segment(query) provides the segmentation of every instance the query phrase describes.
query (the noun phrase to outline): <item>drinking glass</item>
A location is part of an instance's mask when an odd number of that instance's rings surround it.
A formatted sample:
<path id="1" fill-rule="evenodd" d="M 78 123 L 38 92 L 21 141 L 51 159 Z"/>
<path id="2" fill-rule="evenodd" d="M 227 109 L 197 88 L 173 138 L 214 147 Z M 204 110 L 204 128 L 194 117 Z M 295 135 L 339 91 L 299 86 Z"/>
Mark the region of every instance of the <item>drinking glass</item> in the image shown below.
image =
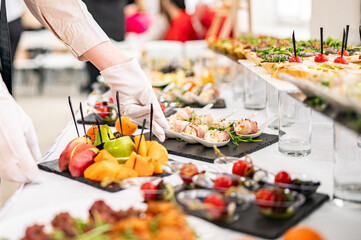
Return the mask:
<path id="1" fill-rule="evenodd" d="M 244 73 L 244 95 L 243 93 L 244 99 L 244 108 L 252 110 L 260 110 L 265 108 L 266 106 L 266 83 L 263 79 L 258 76 L 253 72 L 249 70 L 245 70 Z"/>
<path id="2" fill-rule="evenodd" d="M 358 136 L 355 132 L 337 123 L 334 123 L 334 157 L 333 178 L 334 182 L 333 195 L 333 202 L 340 207 L 347 207 L 361 209 L 361 148 L 359 147 Z"/>
<path id="3" fill-rule="evenodd" d="M 278 106 L 279 102 L 278 95 L 278 89 L 267 83 L 266 86 L 266 115 L 267 119 L 277 114 L 278 114 Z M 270 123 L 268 127 L 272 129 L 278 130 L 278 124 L 279 122 L 278 117 L 276 120 L 271 123 Z"/>
<path id="4" fill-rule="evenodd" d="M 242 101 L 243 99 L 243 84 L 244 78 L 243 71 L 244 73 L 244 68 L 242 65 L 235 63 L 234 62 L 231 68 L 231 78 L 233 79 L 232 83 L 232 87 L 233 99 L 236 101 Z"/>
<path id="5" fill-rule="evenodd" d="M 312 125 L 311 123 L 312 109 L 301 102 L 292 97 L 286 92 L 282 91 L 279 95 L 279 140 L 278 147 L 280 152 L 290 156 L 305 156 L 311 153 L 311 135 Z"/>

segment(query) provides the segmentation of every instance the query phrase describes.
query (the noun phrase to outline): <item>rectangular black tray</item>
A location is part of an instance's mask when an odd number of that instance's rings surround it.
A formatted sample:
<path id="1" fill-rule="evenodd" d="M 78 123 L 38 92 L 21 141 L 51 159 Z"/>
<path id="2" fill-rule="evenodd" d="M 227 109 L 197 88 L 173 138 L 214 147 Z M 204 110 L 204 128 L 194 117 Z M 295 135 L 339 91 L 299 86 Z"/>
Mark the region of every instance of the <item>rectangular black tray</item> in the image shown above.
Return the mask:
<path id="1" fill-rule="evenodd" d="M 97 118 L 95 113 L 91 113 L 84 117 L 84 123 L 89 125 L 96 124 L 96 120 Z M 106 125 L 114 127 L 115 125 L 115 121 L 113 122 L 99 121 L 99 124 L 103 125 L 108 124 Z M 177 112 L 175 109 L 169 109 L 169 111 L 166 111 L 165 116 L 168 117 L 173 114 Z M 78 119 L 77 122 L 78 124 L 82 124 L 82 120 L 80 119 Z M 141 126 L 138 127 L 141 128 Z"/>
<path id="2" fill-rule="evenodd" d="M 311 196 L 307 200 L 303 205 L 296 210 L 295 215 L 290 218 L 286 219 L 276 219 L 268 218 L 262 215 L 256 205 L 252 204 L 250 208 L 241 213 L 241 215 L 239 219 L 232 223 L 223 223 L 211 222 L 219 226 L 252 235 L 264 238 L 270 239 L 274 239 L 278 238 L 284 234 L 289 228 L 295 225 L 300 221 L 305 218 L 319 207 L 326 201 L 330 198 L 327 195 L 316 193 Z M 209 221 L 200 214 L 188 211 L 184 209 L 186 213 Z"/>
<path id="3" fill-rule="evenodd" d="M 165 146 L 170 154 L 172 154 L 180 156 L 212 163 L 218 157 L 214 152 L 214 148 L 207 148 L 200 144 L 187 144 L 186 142 L 175 139 L 166 139 L 164 143 L 160 143 Z M 257 140 L 262 140 L 261 142 L 249 143 L 241 143 L 237 146 L 231 143 L 219 148 L 222 153 L 227 156 L 238 157 L 242 157 L 253 152 L 257 151 L 270 145 L 278 141 L 278 135 L 274 135 L 268 134 L 263 133 Z M 146 133 L 144 138 L 149 139 L 149 133 Z M 156 138 L 153 139 L 156 140 Z"/>
<path id="4" fill-rule="evenodd" d="M 220 98 L 219 100 L 218 98 L 212 107 L 213 108 L 219 109 L 220 108 L 226 108 L 226 104 L 224 99 Z M 188 106 L 192 108 L 202 108 L 203 106 L 199 105 L 201 104 L 195 103 L 191 104 L 187 104 L 183 102 L 179 102 L 180 106 L 178 107 L 186 107 Z"/>
<path id="5" fill-rule="evenodd" d="M 72 177 L 69 171 L 68 170 L 64 171 L 60 171 L 58 164 L 58 159 L 57 159 L 55 160 L 54 160 L 38 164 L 38 168 L 45 171 L 57 174 L 70 179 L 83 183 L 102 190 L 110 192 L 117 192 L 123 190 L 125 190 L 117 183 L 113 183 L 109 185 L 106 187 L 102 187 L 99 182 L 94 181 L 87 179 L 83 177 Z M 161 177 L 170 175 L 165 173 L 157 176 Z"/>

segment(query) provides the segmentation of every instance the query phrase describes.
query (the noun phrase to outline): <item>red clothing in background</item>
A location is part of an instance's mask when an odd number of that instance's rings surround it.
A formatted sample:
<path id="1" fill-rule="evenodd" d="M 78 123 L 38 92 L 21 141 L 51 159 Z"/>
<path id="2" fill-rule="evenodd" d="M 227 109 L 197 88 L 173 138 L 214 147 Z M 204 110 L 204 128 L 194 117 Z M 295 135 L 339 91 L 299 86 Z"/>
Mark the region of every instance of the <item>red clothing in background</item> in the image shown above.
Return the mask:
<path id="1" fill-rule="evenodd" d="M 192 16 L 188 15 L 183 9 L 178 16 L 171 21 L 170 26 L 167 32 L 164 37 L 164 40 L 168 40 L 179 41 L 183 42 L 191 40 L 197 40 L 198 38 L 192 24 Z"/>

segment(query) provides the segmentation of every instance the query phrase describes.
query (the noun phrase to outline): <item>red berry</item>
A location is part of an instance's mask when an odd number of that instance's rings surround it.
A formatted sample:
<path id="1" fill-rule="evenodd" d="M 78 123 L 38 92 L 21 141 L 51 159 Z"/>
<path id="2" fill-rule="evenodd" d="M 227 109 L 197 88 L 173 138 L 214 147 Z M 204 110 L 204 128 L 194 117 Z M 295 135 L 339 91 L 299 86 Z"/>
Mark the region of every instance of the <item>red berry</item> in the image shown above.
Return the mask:
<path id="1" fill-rule="evenodd" d="M 272 207 L 276 199 L 276 198 L 275 194 L 271 191 L 266 189 L 259 189 L 256 193 L 256 201 L 257 205 L 261 208 L 268 208 Z M 257 200 L 259 201 L 261 202 L 257 202 Z"/>
<path id="2" fill-rule="evenodd" d="M 180 172 L 180 176 L 185 183 L 189 183 L 192 182 L 192 177 L 197 174 L 199 173 L 197 168 L 194 164 L 190 163 L 188 163 L 183 166 Z"/>
<path id="3" fill-rule="evenodd" d="M 214 182 L 214 188 L 217 189 L 226 189 L 230 188 L 233 184 L 232 180 L 229 177 L 225 176 L 221 176 L 217 178 Z"/>
<path id="4" fill-rule="evenodd" d="M 102 106 L 98 108 L 98 112 L 99 111 L 101 112 L 97 114 L 102 118 L 106 117 L 108 115 L 109 111 L 110 110 L 106 107 Z"/>
<path id="5" fill-rule="evenodd" d="M 206 209 L 207 213 L 214 219 L 219 218 L 225 210 L 225 207 L 226 205 L 223 199 L 220 195 L 216 194 L 211 194 L 204 199 L 204 204 L 215 206 Z"/>
<path id="6" fill-rule="evenodd" d="M 156 198 L 157 194 L 156 189 L 157 191 L 157 187 L 151 182 L 146 182 L 141 185 L 141 189 L 143 193 L 144 199 L 147 200 L 152 200 Z"/>
<path id="7" fill-rule="evenodd" d="M 344 56 L 349 56 L 349 52 L 347 50 L 343 50 L 343 55 Z M 341 50 L 336 54 L 341 55 L 341 52 L 342 50 Z"/>
<path id="8" fill-rule="evenodd" d="M 289 61 L 291 63 L 303 63 L 302 59 L 298 56 L 294 56 L 290 58 Z"/>
<path id="9" fill-rule="evenodd" d="M 99 109 L 98 108 L 103 106 L 103 103 L 101 102 L 97 102 L 94 106 L 95 109 Z"/>
<path id="10" fill-rule="evenodd" d="M 239 160 L 237 161 L 233 164 L 232 173 L 240 176 L 244 176 L 245 174 L 245 172 L 248 166 L 248 163 L 244 160 Z"/>
<path id="11" fill-rule="evenodd" d="M 291 178 L 289 174 L 288 173 L 284 171 L 280 171 L 275 177 L 275 182 L 278 183 L 282 183 L 289 184 L 291 182 Z"/>
<path id="12" fill-rule="evenodd" d="M 321 63 L 329 61 L 329 59 L 323 54 L 319 54 L 315 56 L 314 61 L 318 63 Z"/>
<path id="13" fill-rule="evenodd" d="M 163 113 L 165 113 L 166 108 L 165 104 L 161 103 L 160 106 Z"/>
<path id="14" fill-rule="evenodd" d="M 337 57 L 334 61 L 334 63 L 344 64 L 348 65 L 346 64 L 349 64 L 348 60 L 346 58 L 342 57 Z"/>

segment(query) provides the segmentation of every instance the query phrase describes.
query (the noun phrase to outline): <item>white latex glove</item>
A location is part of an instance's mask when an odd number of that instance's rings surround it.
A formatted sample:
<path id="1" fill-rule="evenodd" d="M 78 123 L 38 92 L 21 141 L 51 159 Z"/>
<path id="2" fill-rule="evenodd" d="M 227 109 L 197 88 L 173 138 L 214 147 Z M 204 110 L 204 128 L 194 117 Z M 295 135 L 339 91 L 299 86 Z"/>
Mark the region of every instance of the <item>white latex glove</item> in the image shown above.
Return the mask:
<path id="1" fill-rule="evenodd" d="M 41 181 L 40 172 L 35 161 L 40 160 L 41 156 L 40 150 L 38 146 L 38 142 L 35 131 L 33 127 L 32 122 L 28 115 L 24 112 L 9 93 L 0 76 L 0 109 L 1 107 L 0 116 L 0 178 L 21 183 L 32 182 L 37 183 Z"/>
<path id="2" fill-rule="evenodd" d="M 153 103 L 153 132 L 161 142 L 165 140 L 164 128 L 165 129 L 169 128 L 168 124 L 158 102 L 155 94 L 153 90 L 149 79 L 148 79 L 136 60 L 134 58 L 128 62 L 123 63 L 113 66 L 101 71 L 101 73 L 106 83 L 110 86 L 113 99 L 116 104 L 116 92 L 119 91 L 119 98 L 120 110 L 122 115 L 128 116 L 138 123 L 142 123 L 143 119 L 147 119 L 146 127 L 149 127 L 150 117 L 150 104 Z"/>

